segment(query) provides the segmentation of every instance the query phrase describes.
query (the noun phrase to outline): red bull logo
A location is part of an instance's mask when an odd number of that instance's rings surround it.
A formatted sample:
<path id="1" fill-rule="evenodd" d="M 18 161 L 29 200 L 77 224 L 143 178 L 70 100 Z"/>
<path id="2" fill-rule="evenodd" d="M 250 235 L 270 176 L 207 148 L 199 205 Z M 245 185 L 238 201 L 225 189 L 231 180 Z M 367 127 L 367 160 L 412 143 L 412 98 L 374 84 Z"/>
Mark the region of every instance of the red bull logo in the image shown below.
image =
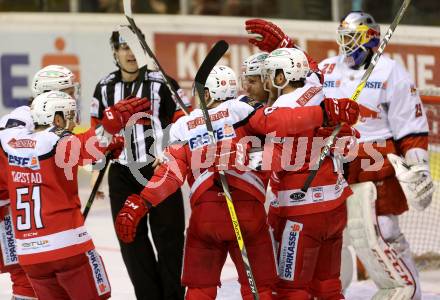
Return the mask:
<path id="1" fill-rule="evenodd" d="M 358 119 L 362 122 L 365 122 L 367 118 L 376 119 L 381 119 L 380 114 L 380 109 L 377 111 L 371 109 L 361 104 L 359 104 L 359 109 L 360 119 Z"/>

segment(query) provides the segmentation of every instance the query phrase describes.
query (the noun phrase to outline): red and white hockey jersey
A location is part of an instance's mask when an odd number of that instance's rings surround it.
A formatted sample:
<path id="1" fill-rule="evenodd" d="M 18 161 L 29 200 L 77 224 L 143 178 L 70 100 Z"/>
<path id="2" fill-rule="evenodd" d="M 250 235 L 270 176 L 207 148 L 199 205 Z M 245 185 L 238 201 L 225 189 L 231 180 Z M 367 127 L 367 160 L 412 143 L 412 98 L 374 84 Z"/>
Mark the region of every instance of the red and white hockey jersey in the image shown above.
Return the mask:
<path id="1" fill-rule="evenodd" d="M 383 55 L 376 65 L 358 99 L 360 110 L 360 119 L 354 127 L 360 132 L 359 147 L 356 158 L 348 164 L 348 183 L 352 183 L 370 181 L 377 182 L 378 194 L 378 200 L 376 204 L 376 211 L 378 215 L 385 214 L 399 214 L 408 209 L 403 192 L 395 177 L 394 169 L 386 158 L 387 153 L 400 154 L 408 158 L 412 148 L 417 152 L 415 157 L 421 157 L 418 150 L 422 149 L 427 159 L 428 133 L 428 125 L 426 115 L 416 88 L 408 72 L 397 62 Z M 365 70 L 353 70 L 345 63 L 343 56 L 336 56 L 324 60 L 319 64 L 325 76 L 324 91 L 327 97 L 350 97 L 358 85 Z M 386 140 L 385 143 L 376 143 L 382 140 Z M 362 161 L 370 163 L 362 165 Z M 382 156 L 383 160 L 378 159 Z"/>
<path id="2" fill-rule="evenodd" d="M 275 157 L 280 159 L 281 170 L 273 172 L 271 183 L 272 190 L 277 194 L 277 199 L 271 202 L 271 212 L 283 216 L 290 216 L 310 214 L 331 210 L 337 207 L 352 193 L 345 180 L 342 176 L 334 172 L 333 164 L 331 158 L 327 157 L 323 162 L 314 180 L 306 193 L 300 191 L 309 173 L 311 155 L 312 151 L 318 151 L 314 154 L 319 154 L 321 147 L 317 146 L 314 129 L 303 130 L 300 134 L 289 135 L 291 142 L 286 142 L 275 145 Z M 318 106 L 324 99 L 321 83 L 317 80 L 306 80 L 305 86 L 287 94 L 281 95 L 274 103 L 271 107 L 289 107 L 293 108 L 307 106 Z M 291 148 L 291 152 L 287 151 Z"/>
<path id="3" fill-rule="evenodd" d="M 0 132 L 0 155 L 7 164 L 1 174 L 3 184 L 0 188 L 3 198 L 7 197 L 5 190 L 9 193 L 10 202 L 17 244 L 17 252 L 20 264 L 25 265 L 46 262 L 61 259 L 83 253 L 94 248 L 91 238 L 85 229 L 78 194 L 77 169 L 79 165 L 87 163 L 103 157 L 104 148 L 98 146 L 94 129 L 78 135 L 73 135 L 64 131 L 56 130 L 52 127 L 43 131 L 33 132 L 21 127 L 4 130 Z"/>
<path id="4" fill-rule="evenodd" d="M 196 203 L 203 193 L 213 187 L 218 175 L 216 171 L 224 166 L 228 182 L 232 189 L 236 189 L 246 192 L 262 202 L 265 200 L 266 185 L 260 172 L 248 171 L 244 172 L 237 166 L 247 160 L 247 151 L 250 147 L 249 136 L 259 136 L 274 132 L 277 137 L 285 136 L 320 127 L 322 123 L 322 111 L 320 107 L 298 108 L 294 109 L 286 108 L 279 108 L 263 109 L 262 105 L 246 97 L 238 99 L 226 101 L 214 108 L 209 110 L 217 144 L 210 147 L 210 141 L 201 109 L 196 109 L 188 116 L 181 117 L 171 128 L 170 139 L 173 144 L 167 148 L 166 154 L 169 159 L 156 170 L 154 175 L 140 194 L 154 206 L 176 191 L 187 177 L 190 188 L 190 199 L 192 206 Z"/>
<path id="5" fill-rule="evenodd" d="M 360 108 L 360 121 L 354 126 L 361 134 L 359 143 L 384 139 L 393 139 L 397 141 L 414 134 L 427 134 L 429 129 L 425 113 L 415 86 L 409 74 L 400 64 L 386 56 L 382 56 L 375 67 L 359 97 L 358 101 Z M 353 70 L 345 63 L 342 56 L 336 56 L 323 60 L 319 65 L 326 77 L 323 86 L 325 97 L 342 98 L 349 98 L 355 90 L 366 70 Z"/>

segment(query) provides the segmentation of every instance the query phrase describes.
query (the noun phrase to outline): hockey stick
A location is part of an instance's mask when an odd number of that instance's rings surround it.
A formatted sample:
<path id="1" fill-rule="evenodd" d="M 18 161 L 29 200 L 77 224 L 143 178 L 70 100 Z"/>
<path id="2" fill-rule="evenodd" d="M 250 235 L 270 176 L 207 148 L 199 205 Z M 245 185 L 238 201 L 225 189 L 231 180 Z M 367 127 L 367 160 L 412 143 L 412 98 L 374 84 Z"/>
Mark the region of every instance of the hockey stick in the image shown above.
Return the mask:
<path id="1" fill-rule="evenodd" d="M 405 12 L 411 1 L 412 0 L 404 0 L 399 10 L 392 23 L 388 29 L 377 50 L 372 58 L 369 66 L 363 75 L 360 82 L 356 88 L 350 99 L 354 101 L 358 100 L 359 96 L 366 84 L 368 79 L 382 54 L 383 54 L 385 48 L 389 42 L 397 26 L 400 22 Z M 337 135 L 341 129 L 341 125 L 337 125 L 331 135 L 328 139 L 321 153 L 317 162 L 312 168 L 306 180 L 302 189 L 300 189 L 306 193 L 316 175 L 322 163 L 326 157 L 328 155 Z"/>
<path id="2" fill-rule="evenodd" d="M 183 101 L 173 87 L 164 72 L 156 57 L 146 42 L 139 29 L 135 23 L 133 17 L 132 18 L 131 0 L 123 0 L 124 9 L 124 13 L 128 21 L 142 46 L 147 53 L 149 57 L 153 60 L 159 72 L 162 76 L 166 85 L 170 91 L 173 99 L 186 115 L 190 114 Z"/>
<path id="3" fill-rule="evenodd" d="M 83 212 L 83 217 L 85 221 L 87 217 L 91 207 L 93 203 L 97 193 L 110 162 L 112 156 L 111 152 L 107 152 L 105 156 L 105 163 L 104 167 L 100 170 L 97 178 L 92 189 L 92 191 L 87 201 Z M 131 94 L 131 96 L 135 96 L 137 93 L 143 81 L 144 76 L 146 69 L 146 64 L 139 69 L 140 71 L 139 75 L 133 90 Z"/>
<path id="4" fill-rule="evenodd" d="M 83 213 L 83 217 L 85 221 L 87 217 L 91 207 L 93 203 L 97 192 L 102 181 L 110 161 L 111 157 L 111 153 L 109 152 L 108 152 L 105 157 L 105 163 L 104 167 L 100 170 L 97 178 L 92 189 L 92 191 L 85 206 Z"/>
<path id="5" fill-rule="evenodd" d="M 195 78 L 195 87 L 199 97 L 201 107 L 204 117 L 210 140 L 211 143 L 216 143 L 216 140 L 204 96 L 204 89 L 205 83 L 209 74 L 212 69 L 221 58 L 227 50 L 229 46 L 225 41 L 221 40 L 215 44 L 203 62 L 198 71 Z M 249 261 L 239 223 L 235 209 L 230 192 L 229 186 L 224 171 L 219 170 L 220 179 L 228 207 L 230 216 L 244 265 L 249 284 L 254 300 L 258 300 L 259 296 L 254 278 Z"/>

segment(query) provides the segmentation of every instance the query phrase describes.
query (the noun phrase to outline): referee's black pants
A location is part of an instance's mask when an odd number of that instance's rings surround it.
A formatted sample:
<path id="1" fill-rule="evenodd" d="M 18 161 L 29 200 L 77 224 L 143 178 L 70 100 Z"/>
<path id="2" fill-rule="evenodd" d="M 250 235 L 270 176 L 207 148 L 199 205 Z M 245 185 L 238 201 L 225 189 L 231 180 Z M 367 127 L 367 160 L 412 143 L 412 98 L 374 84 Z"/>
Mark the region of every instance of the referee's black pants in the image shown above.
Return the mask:
<path id="1" fill-rule="evenodd" d="M 182 195 L 180 189 L 155 208 L 154 206 L 149 213 L 139 223 L 135 239 L 132 243 L 126 244 L 119 240 L 122 256 L 138 300 L 184 300 L 184 289 L 181 285 L 180 278 L 181 274 L 183 254 L 185 221 Z M 117 163 L 112 163 L 108 173 L 109 191 L 113 221 L 122 207 L 127 197 L 132 194 L 138 194 L 142 191 L 143 187 L 131 173 L 129 168 Z M 148 234 L 148 219 L 150 225 L 154 244 L 157 250 L 157 261 Z M 151 178 L 152 170 L 145 173 L 147 179 Z"/>

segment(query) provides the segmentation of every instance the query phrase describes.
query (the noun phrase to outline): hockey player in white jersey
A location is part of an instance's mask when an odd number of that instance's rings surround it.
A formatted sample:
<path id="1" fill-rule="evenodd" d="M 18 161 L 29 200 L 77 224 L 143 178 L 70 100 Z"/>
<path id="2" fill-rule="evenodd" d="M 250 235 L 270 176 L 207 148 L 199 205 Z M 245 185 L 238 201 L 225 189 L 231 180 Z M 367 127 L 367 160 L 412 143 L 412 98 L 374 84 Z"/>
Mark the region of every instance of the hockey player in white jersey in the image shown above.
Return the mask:
<path id="1" fill-rule="evenodd" d="M 277 279 L 271 242 L 266 222 L 266 215 L 263 204 L 265 199 L 266 176 L 260 172 L 255 172 L 245 167 L 249 165 L 248 150 L 251 144 L 249 138 L 275 132 L 279 136 L 287 136 L 318 128 L 322 125 L 321 110 L 330 122 L 351 121 L 351 117 L 357 118 L 357 104 L 345 99 L 334 102 L 327 98 L 322 106 L 289 108 L 283 107 L 266 111 L 262 104 L 247 97 L 237 98 L 237 80 L 231 69 L 225 66 L 216 66 L 208 77 L 205 89 L 205 96 L 217 141 L 213 146 L 210 141 L 201 109 L 196 109 L 189 115 L 181 118 L 171 127 L 170 138 L 173 143 L 167 149 L 166 154 L 167 160 L 158 168 L 140 195 L 134 194 L 128 197 L 116 220 L 115 226 L 119 238 L 126 242 L 132 242 L 140 219 L 154 206 L 158 205 L 187 179 L 191 189 L 190 196 L 192 212 L 186 239 L 182 283 L 188 287 L 186 299 L 215 299 L 220 279 L 220 274 L 228 252 L 237 266 L 243 299 L 253 299 L 247 282 L 247 278 L 236 239 L 231 225 L 227 207 L 218 178 L 219 168 L 225 172 L 229 185 L 258 290 L 260 299 L 273 299 L 271 288 Z M 347 114 L 345 109 L 348 105 L 355 115 Z"/>
<path id="2" fill-rule="evenodd" d="M 408 209 L 407 202 L 416 209 L 423 211 L 432 201 L 433 187 L 428 161 L 428 125 L 426 115 L 412 79 L 401 65 L 387 56 L 382 56 L 375 67 L 359 97 L 360 113 L 360 120 L 355 127 L 361 133 L 359 155 L 348 165 L 348 180 L 355 192 L 348 202 L 349 219 L 348 224 L 348 234 L 358 256 L 379 289 L 374 299 L 422 299 L 417 269 L 411 256 L 409 245 L 401 231 L 398 222 L 398 216 Z M 342 19 L 337 31 L 341 54 L 324 60 L 319 65 L 325 76 L 324 93 L 329 97 L 347 97 L 352 94 L 368 66 L 380 39 L 380 28 L 371 15 L 363 12 L 352 12 Z M 373 158 L 368 150 L 368 146 L 377 150 L 385 160 L 382 166 L 366 168 L 361 166 L 361 160 Z M 370 203 L 375 204 L 375 210 L 370 209 Z M 393 167 L 399 170 L 397 178 Z M 373 228 L 379 228 L 375 235 Z"/>

